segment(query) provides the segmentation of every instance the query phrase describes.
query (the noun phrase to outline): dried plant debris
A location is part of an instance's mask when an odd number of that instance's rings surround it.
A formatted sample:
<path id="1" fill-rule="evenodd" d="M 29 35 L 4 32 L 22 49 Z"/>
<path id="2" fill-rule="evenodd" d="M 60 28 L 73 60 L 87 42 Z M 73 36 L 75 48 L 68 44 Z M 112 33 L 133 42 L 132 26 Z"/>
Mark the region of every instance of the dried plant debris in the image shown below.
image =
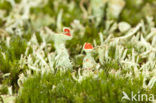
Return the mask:
<path id="1" fill-rule="evenodd" d="M 89 0 L 0 0 L 0 103 L 67 103 L 89 103 L 109 103 L 146 102 L 156 103 L 156 22 L 156 0 Z"/>

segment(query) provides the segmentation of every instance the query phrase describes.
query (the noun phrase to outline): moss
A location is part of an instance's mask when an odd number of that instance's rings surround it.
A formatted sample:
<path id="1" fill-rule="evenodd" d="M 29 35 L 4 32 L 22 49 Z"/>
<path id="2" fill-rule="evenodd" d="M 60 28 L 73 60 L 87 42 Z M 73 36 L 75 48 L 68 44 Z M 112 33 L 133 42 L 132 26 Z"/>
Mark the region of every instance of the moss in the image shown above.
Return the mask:
<path id="1" fill-rule="evenodd" d="M 6 85 L 12 85 L 14 89 L 14 91 L 16 91 L 18 86 L 17 85 L 18 76 L 21 71 L 22 68 L 19 67 L 19 62 L 18 62 L 22 54 L 24 54 L 26 49 L 27 45 L 25 40 L 19 37 L 12 37 L 10 42 L 10 46 L 9 47 L 6 45 L 5 44 L 1 45 L 0 60 L 0 71 L 5 74 L 5 73 L 9 73 L 9 76 L 4 78 L 3 77 L 2 83 Z M 5 55 L 5 58 L 2 54 L 2 51 Z"/>
<path id="2" fill-rule="evenodd" d="M 155 8 L 154 6 L 152 8 L 152 5 L 155 5 L 154 2 L 155 2 L 154 0 L 150 0 L 142 1 L 142 3 L 136 3 L 140 1 L 138 0 L 134 1 L 130 0 L 125 0 L 126 2 L 125 8 L 123 10 L 120 17 L 120 21 L 125 21 L 131 24 L 131 25 L 135 25 L 139 22 L 141 21 L 139 20 L 145 19 L 146 16 L 155 16 L 154 11 L 155 10 L 151 10 Z M 148 3 L 150 8 L 149 10 L 149 8 L 144 8 Z M 147 12 L 146 13 L 146 9 L 149 11 Z M 151 13 L 152 12 L 154 13 Z"/>
<path id="3" fill-rule="evenodd" d="M 125 78 L 125 79 L 119 77 L 117 78 L 111 75 L 106 75 L 106 73 L 102 72 L 97 79 L 94 79 L 90 77 L 80 83 L 78 83 L 72 79 L 70 72 L 67 72 L 63 74 L 58 72 L 59 73 L 53 74 L 36 75 L 30 78 L 24 83 L 20 93 L 21 93 L 16 100 L 16 103 L 43 103 L 41 102 L 48 103 L 50 102 L 55 103 L 63 103 L 61 102 L 69 103 L 67 102 L 76 103 L 85 103 L 102 102 L 113 103 L 120 102 L 122 97 L 122 91 L 125 91 L 129 96 L 132 90 L 136 94 L 139 90 L 140 92 L 141 93 L 149 93 L 142 88 L 140 88 L 142 84 L 142 79 L 135 79 L 132 84 L 131 80 Z M 123 101 L 123 103 L 125 103 L 128 101 Z"/>
<path id="4" fill-rule="evenodd" d="M 138 94 L 138 91 L 149 94 L 151 93 L 155 94 L 156 88 L 155 84 L 152 89 L 143 89 L 143 77 L 136 78 L 134 74 L 134 68 L 132 67 L 128 69 L 124 68 L 120 63 L 120 60 L 116 60 L 115 55 L 116 50 L 116 46 L 110 46 L 108 53 L 110 60 L 106 60 L 106 58 L 104 58 L 103 64 L 100 64 L 101 68 L 104 72 L 100 73 L 97 79 L 89 77 L 81 83 L 79 83 L 72 78 L 72 71 L 68 71 L 62 74 L 59 71 L 54 73 L 38 74 L 32 70 L 32 76 L 28 77 L 26 81 L 24 82 L 23 87 L 19 89 L 17 82 L 19 78 L 19 74 L 23 73 L 26 74 L 26 70 L 31 70 L 26 63 L 22 68 L 19 62 L 22 55 L 26 56 L 25 54 L 26 48 L 29 48 L 28 55 L 33 53 L 33 46 L 27 44 L 35 32 L 39 46 L 43 43 L 43 42 L 40 30 L 46 26 L 54 31 L 58 31 L 57 22 L 58 15 L 62 9 L 63 10 L 62 19 L 61 23 L 62 27 L 69 27 L 73 29 L 71 25 L 75 19 L 79 20 L 81 24 L 85 29 L 83 38 L 81 35 L 81 30 L 75 31 L 72 40 L 66 41 L 66 48 L 68 48 L 71 60 L 73 64 L 73 71 L 77 71 L 77 69 L 81 68 L 83 63 L 84 54 L 82 50 L 84 42 L 89 42 L 93 44 L 94 39 L 97 46 L 101 44 L 100 42 L 99 33 L 104 32 L 103 36 L 104 40 L 111 34 L 115 37 L 123 36 L 126 33 L 121 33 L 117 28 L 113 33 L 108 31 L 106 27 L 106 23 L 108 18 L 106 17 L 107 11 L 107 5 L 104 7 L 102 20 L 97 27 L 96 22 L 96 18 L 92 17 L 91 12 L 88 18 L 84 18 L 83 15 L 84 15 L 80 7 L 81 0 L 48 0 L 48 4 L 39 6 L 32 7 L 30 11 L 30 18 L 23 20 L 23 26 L 18 28 L 22 29 L 23 33 L 21 36 L 17 36 L 17 34 L 10 34 L 6 35 L 0 32 L 0 82 L 2 86 L 0 89 L 0 94 L 8 94 L 8 87 L 13 86 L 13 94 L 18 93 L 20 94 L 16 99 L 16 103 L 70 103 L 95 103 L 93 102 L 102 103 L 100 102 L 109 103 L 117 103 L 121 102 L 122 95 L 122 91 L 124 91 L 130 95 L 131 91 Z M 125 0 L 126 4 L 124 8 L 118 18 L 114 19 L 113 18 L 113 22 L 110 26 L 114 23 L 117 23 L 121 21 L 125 21 L 134 27 L 141 20 L 145 20 L 146 16 L 150 16 L 154 17 L 154 22 L 156 25 L 156 5 L 155 0 L 143 0 L 139 4 L 138 0 Z M 145 51 L 145 48 L 139 47 L 133 43 L 129 40 L 122 42 L 121 44 L 127 51 L 126 57 L 132 55 L 132 48 L 138 55 Z M 1 2 L 3 0 L 0 0 L 0 9 L 6 11 L 5 17 L 9 17 L 13 9 L 8 1 Z M 43 50 L 45 57 L 51 53 L 55 53 L 54 44 L 52 41 L 46 41 L 46 43 L 51 45 L 50 50 Z M 0 18 L 0 26 L 4 31 L 6 28 L 7 18 Z M 138 66 L 139 70 L 142 64 L 146 63 L 148 59 L 139 56 Z M 108 73 L 113 70 L 116 71 L 121 70 L 120 76 L 115 76 Z M 98 64 L 99 62 L 99 56 L 96 49 L 93 56 Z M 151 28 L 145 21 L 146 28 L 146 32 L 149 33 Z M 89 0 L 84 3 L 85 8 L 89 9 Z M 128 78 L 124 76 L 132 71 L 132 77 Z M 19 3 L 23 0 L 15 0 L 16 3 Z M 9 47 L 7 43 L 7 39 L 10 39 Z M 49 61 L 46 59 L 45 60 L 49 66 Z M 33 59 L 34 63 L 39 60 Z M 20 18 L 18 18 L 13 21 L 16 22 Z M 130 102 L 125 100 L 123 103 Z M 36 68 L 42 69 L 40 66 Z M 155 69 L 154 67 L 149 69 Z M 22 12 L 17 16 L 21 15 Z M 26 59 L 29 57 L 27 55 Z M 149 82 L 149 79 L 146 81 Z M 142 32 L 141 30 L 138 32 Z"/>

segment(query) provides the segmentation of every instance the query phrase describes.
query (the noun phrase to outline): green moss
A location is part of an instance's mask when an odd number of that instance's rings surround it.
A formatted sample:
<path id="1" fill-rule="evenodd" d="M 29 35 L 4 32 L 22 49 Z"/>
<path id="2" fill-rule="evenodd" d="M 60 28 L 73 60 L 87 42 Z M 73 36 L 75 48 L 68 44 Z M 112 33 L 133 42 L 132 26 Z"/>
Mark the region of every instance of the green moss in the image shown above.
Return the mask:
<path id="1" fill-rule="evenodd" d="M 43 103 L 41 102 L 47 103 L 51 103 L 49 102 L 56 103 L 63 103 L 61 102 L 68 103 L 68 102 L 75 103 L 90 103 L 99 102 L 116 103 L 121 101 L 122 95 L 122 91 L 126 92 L 129 96 L 132 90 L 136 94 L 139 90 L 140 92 L 141 93 L 149 93 L 142 88 L 140 88 L 142 84 L 142 80 L 141 77 L 139 81 L 139 79 L 134 80 L 132 84 L 131 80 L 125 78 L 125 79 L 119 77 L 117 78 L 113 76 L 109 75 L 106 75 L 105 72 L 102 72 L 97 79 L 94 79 L 90 77 L 80 83 L 78 83 L 72 79 L 71 73 L 69 72 L 64 73 L 66 74 L 60 74 L 59 72 L 55 74 L 51 74 L 37 75 L 30 77 L 23 85 L 23 87 L 20 93 L 20 94 L 16 100 L 16 103 Z M 125 103 L 128 101 L 123 101 L 123 103 Z"/>
<path id="2" fill-rule="evenodd" d="M 1 47 L 0 56 L 0 71 L 5 74 L 5 73 L 9 73 L 9 76 L 8 77 L 4 77 L 2 81 L 3 84 L 8 85 L 12 85 L 14 89 L 14 91 L 16 91 L 18 87 L 17 88 L 17 84 L 18 76 L 22 68 L 19 67 L 19 62 L 18 62 L 22 54 L 24 54 L 26 49 L 27 45 L 25 40 L 19 37 L 12 37 L 10 41 L 10 45 L 9 48 L 6 44 L 2 43 L 2 45 L 0 47 Z M 2 51 L 5 55 L 5 58 L 2 54 Z"/>
<path id="3" fill-rule="evenodd" d="M 151 9 L 156 9 L 155 6 L 151 6 L 154 5 L 155 5 L 155 0 L 147 0 L 140 2 L 142 3 L 136 3 L 140 1 L 138 0 L 133 1 L 131 0 L 125 0 L 126 2 L 125 8 L 123 10 L 120 16 L 120 21 L 125 21 L 131 24 L 131 25 L 135 25 L 139 22 L 141 21 L 139 20 L 145 19 L 146 16 L 155 16 L 154 12 L 155 11 Z M 151 5 L 149 7 L 145 8 L 147 4 Z"/>
<path id="4" fill-rule="evenodd" d="M 69 71 L 63 74 L 59 72 L 53 73 L 48 73 L 43 75 L 39 74 L 32 73 L 32 76 L 28 77 L 27 81 L 23 83 L 23 87 L 19 92 L 19 88 L 17 82 L 20 73 L 25 73 L 25 70 L 30 69 L 27 64 L 21 68 L 19 61 L 22 55 L 27 56 L 23 53 L 25 53 L 27 47 L 30 48 L 27 54 L 31 54 L 33 52 L 32 47 L 27 45 L 33 34 L 35 33 L 37 40 L 39 44 L 43 43 L 42 37 L 39 31 L 46 26 L 54 31 L 58 31 L 57 22 L 57 17 L 61 10 L 63 10 L 61 27 L 69 27 L 73 29 L 71 26 L 72 22 L 76 19 L 80 21 L 81 25 L 85 28 L 84 34 L 80 34 L 81 30 L 75 31 L 72 40 L 66 41 L 66 48 L 68 48 L 69 54 L 74 67 L 73 71 L 77 71 L 77 69 L 82 67 L 83 59 L 85 55 L 82 50 L 85 42 L 93 43 L 94 39 L 99 46 L 100 44 L 99 33 L 105 31 L 107 25 L 105 25 L 108 18 L 106 16 L 107 10 L 107 6 L 105 6 L 102 20 L 97 27 L 96 24 L 96 18 L 89 19 L 92 14 L 89 15 L 89 18 L 84 18 L 83 15 L 84 15 L 80 7 L 81 0 L 63 0 L 65 1 L 57 0 L 49 0 L 47 4 L 42 6 L 32 7 L 30 13 L 30 18 L 23 21 L 24 26 L 19 28 L 24 32 L 20 37 L 15 34 L 8 34 L 8 36 L 4 35 L 0 31 L 0 83 L 2 84 L 2 88 L 0 88 L 0 94 L 7 94 L 9 85 L 13 87 L 13 93 L 20 93 L 16 100 L 17 103 L 70 103 L 95 103 L 93 102 L 102 103 L 117 103 L 121 102 L 122 91 L 125 91 L 129 96 L 132 90 L 135 94 L 139 91 L 141 93 L 154 94 L 156 90 L 156 85 L 154 85 L 152 89 L 143 89 L 143 77 L 135 78 L 133 67 L 127 70 L 126 68 L 122 68 L 120 61 L 115 58 L 116 47 L 114 46 L 109 47 L 108 57 L 110 57 L 110 61 L 105 59 L 101 65 L 101 69 L 105 72 L 100 73 L 98 78 L 94 79 L 90 77 L 80 83 L 76 82 L 72 77 L 72 73 L 73 72 Z M 150 16 L 154 17 L 154 21 L 156 24 L 156 5 L 155 0 L 144 0 L 140 3 L 137 2 L 140 0 L 125 0 L 126 4 L 124 8 L 118 18 L 112 19 L 117 23 L 121 21 L 125 21 L 133 26 L 137 24 L 141 20 L 146 18 L 146 16 Z M 132 55 L 132 50 L 133 48 L 138 55 L 145 51 L 143 47 L 138 47 L 128 40 L 128 41 L 121 43 L 124 48 L 128 50 L 126 56 Z M 5 17 L 9 17 L 12 9 L 11 5 L 8 1 L 0 2 L 0 10 L 6 11 Z M 55 52 L 54 45 L 52 41 L 45 41 L 51 45 L 50 51 L 43 50 L 46 56 L 50 53 Z M 4 31 L 6 28 L 6 18 L 0 18 L 0 26 Z M 116 71 L 121 69 L 121 75 L 116 77 L 108 73 L 112 70 Z M 138 63 L 140 66 L 147 61 L 147 58 L 143 58 L 139 57 Z M 120 36 L 125 34 L 118 31 L 120 30 L 116 30 L 112 33 L 115 37 Z M 96 49 L 93 56 L 98 64 L 99 62 L 99 55 L 97 55 Z M 134 77 L 128 78 L 124 77 L 128 72 L 132 72 Z M 110 34 L 109 29 L 108 32 L 104 32 L 104 41 Z M 85 8 L 89 9 L 89 0 L 84 3 Z M 146 32 L 149 33 L 151 29 L 145 21 L 146 28 L 147 28 Z M 6 42 L 6 38 L 10 37 L 10 47 Z M 20 3 L 22 0 L 15 0 L 16 3 Z M 129 101 L 122 101 L 123 103 L 127 103 Z M 41 70 L 43 68 L 37 67 Z M 84 35 L 83 37 L 80 35 Z M 34 62 L 37 60 L 33 60 Z M 45 60 L 48 64 L 47 60 Z M 149 82 L 149 80 L 146 81 Z"/>

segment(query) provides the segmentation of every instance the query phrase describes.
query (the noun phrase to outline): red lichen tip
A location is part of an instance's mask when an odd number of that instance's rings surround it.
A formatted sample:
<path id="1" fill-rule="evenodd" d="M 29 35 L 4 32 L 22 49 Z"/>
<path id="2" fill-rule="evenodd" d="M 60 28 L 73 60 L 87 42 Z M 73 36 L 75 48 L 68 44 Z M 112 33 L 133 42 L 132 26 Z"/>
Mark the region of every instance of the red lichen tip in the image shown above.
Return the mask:
<path id="1" fill-rule="evenodd" d="M 94 49 L 92 45 L 89 43 L 85 43 L 84 45 L 84 49 Z"/>
<path id="2" fill-rule="evenodd" d="M 70 29 L 68 28 L 63 28 L 64 35 L 69 36 L 71 36 Z"/>

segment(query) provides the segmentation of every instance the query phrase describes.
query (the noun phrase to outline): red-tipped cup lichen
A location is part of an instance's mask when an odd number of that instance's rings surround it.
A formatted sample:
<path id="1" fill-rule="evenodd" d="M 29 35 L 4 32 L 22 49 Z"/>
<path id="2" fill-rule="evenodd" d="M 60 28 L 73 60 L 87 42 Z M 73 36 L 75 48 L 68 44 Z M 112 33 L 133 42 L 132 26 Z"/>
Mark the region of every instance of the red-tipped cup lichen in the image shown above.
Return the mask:
<path id="1" fill-rule="evenodd" d="M 84 57 L 83 64 L 83 68 L 86 69 L 96 69 L 96 63 L 94 59 L 91 54 L 91 53 L 94 48 L 90 43 L 85 43 L 83 49 L 86 53 L 86 56 Z"/>

